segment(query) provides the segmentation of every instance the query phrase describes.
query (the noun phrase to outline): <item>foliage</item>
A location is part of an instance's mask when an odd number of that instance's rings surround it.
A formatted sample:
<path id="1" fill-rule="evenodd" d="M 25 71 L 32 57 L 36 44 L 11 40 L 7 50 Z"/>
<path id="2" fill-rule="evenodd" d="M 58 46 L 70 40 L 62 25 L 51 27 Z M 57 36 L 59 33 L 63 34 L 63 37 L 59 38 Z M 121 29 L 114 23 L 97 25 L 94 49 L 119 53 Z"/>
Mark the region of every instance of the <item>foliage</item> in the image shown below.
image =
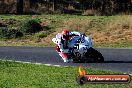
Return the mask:
<path id="1" fill-rule="evenodd" d="M 58 13 L 58 15 L 61 11 L 61 13 L 76 14 L 80 14 L 80 15 L 86 11 L 84 10 L 92 10 L 95 16 L 96 15 L 113 15 L 121 13 L 127 14 L 131 14 L 132 12 L 132 1 L 130 0 L 20 0 L 16 1 L 12 0 L 5 0 L 1 2 L 0 8 L 2 8 L 0 12 L 1 13 L 15 13 L 22 14 L 26 13 L 33 14 L 48 13 L 52 14 L 53 13 Z M 69 7 L 72 7 L 73 9 L 74 10 L 70 10 Z M 99 13 L 101 14 L 96 14 Z M 75 13 L 72 13 L 73 12 Z"/>
<path id="2" fill-rule="evenodd" d="M 7 38 L 8 34 L 8 28 L 6 27 L 0 27 L 0 38 Z"/>
<path id="3" fill-rule="evenodd" d="M 26 19 L 28 20 L 24 20 L 22 23 L 22 25 L 20 29 L 23 33 L 28 34 L 35 33 L 43 30 L 42 29 L 42 28 L 40 24 L 40 20 L 38 19 Z"/>
<path id="4" fill-rule="evenodd" d="M 23 35 L 23 33 L 18 31 L 19 30 L 11 29 L 10 29 L 6 27 L 0 27 L 0 38 L 4 39 L 8 39 L 22 37 Z"/>

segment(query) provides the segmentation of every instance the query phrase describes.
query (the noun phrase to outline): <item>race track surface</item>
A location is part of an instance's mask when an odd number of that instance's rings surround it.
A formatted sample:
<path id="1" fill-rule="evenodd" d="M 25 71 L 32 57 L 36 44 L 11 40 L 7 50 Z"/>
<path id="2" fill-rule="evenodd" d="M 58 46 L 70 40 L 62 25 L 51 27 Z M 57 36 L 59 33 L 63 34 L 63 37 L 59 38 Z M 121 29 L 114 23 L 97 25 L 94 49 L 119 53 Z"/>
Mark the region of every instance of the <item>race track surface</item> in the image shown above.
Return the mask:
<path id="1" fill-rule="evenodd" d="M 60 56 L 58 54 L 55 50 L 54 48 L 48 47 L 11 47 L 3 46 L 1 47 L 0 48 L 0 58 L 6 60 L 11 60 L 27 62 L 39 63 L 48 64 L 56 65 L 67 66 L 82 66 L 95 68 L 104 69 L 110 70 L 118 72 L 128 73 L 132 74 L 132 49 L 112 49 L 98 48 L 97 50 L 101 52 L 103 55 L 105 59 L 105 62 L 101 63 L 64 63 Z"/>

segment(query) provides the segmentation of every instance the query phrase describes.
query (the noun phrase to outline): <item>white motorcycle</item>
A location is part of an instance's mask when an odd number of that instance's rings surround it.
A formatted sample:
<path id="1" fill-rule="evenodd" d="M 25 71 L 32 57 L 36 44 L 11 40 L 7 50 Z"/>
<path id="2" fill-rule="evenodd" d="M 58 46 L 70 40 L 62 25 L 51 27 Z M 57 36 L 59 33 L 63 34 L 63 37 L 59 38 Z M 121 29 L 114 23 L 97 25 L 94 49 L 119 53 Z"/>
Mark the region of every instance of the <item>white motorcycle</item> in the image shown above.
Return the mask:
<path id="1" fill-rule="evenodd" d="M 92 47 L 92 42 L 90 37 L 84 36 L 84 38 L 83 38 L 79 36 L 73 36 L 71 40 L 70 39 L 68 47 L 73 49 L 73 52 L 67 52 L 68 56 L 68 58 L 69 58 L 74 62 L 103 62 L 104 60 L 104 58 L 101 53 L 93 48 Z M 58 45 L 58 42 L 62 41 L 61 40 L 61 35 L 62 34 L 58 33 L 55 38 L 52 39 L 53 42 Z"/>

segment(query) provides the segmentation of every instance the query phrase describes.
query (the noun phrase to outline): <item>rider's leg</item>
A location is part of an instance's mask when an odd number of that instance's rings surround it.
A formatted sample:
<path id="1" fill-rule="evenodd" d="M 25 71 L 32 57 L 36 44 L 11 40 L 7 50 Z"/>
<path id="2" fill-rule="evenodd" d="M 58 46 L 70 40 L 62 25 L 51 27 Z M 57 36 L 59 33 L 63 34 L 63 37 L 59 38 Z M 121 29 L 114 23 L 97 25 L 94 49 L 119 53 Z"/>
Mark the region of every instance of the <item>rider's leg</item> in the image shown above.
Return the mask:
<path id="1" fill-rule="evenodd" d="M 69 60 L 67 54 L 65 53 L 60 52 L 59 54 L 62 58 L 64 62 L 69 62 Z"/>
<path id="2" fill-rule="evenodd" d="M 57 52 L 61 52 L 59 47 L 56 43 L 56 50 Z"/>

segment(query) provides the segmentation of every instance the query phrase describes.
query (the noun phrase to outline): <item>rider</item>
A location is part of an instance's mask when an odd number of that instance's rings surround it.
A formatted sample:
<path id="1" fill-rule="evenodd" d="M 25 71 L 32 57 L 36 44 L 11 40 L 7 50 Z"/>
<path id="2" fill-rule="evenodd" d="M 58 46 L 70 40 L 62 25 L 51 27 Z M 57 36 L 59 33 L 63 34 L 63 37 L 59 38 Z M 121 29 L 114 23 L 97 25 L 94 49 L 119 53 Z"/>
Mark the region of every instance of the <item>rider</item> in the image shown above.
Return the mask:
<path id="1" fill-rule="evenodd" d="M 64 29 L 61 34 L 61 40 L 58 45 L 57 47 L 56 45 L 57 50 L 64 61 L 65 62 L 69 62 L 70 60 L 68 57 L 67 53 L 74 51 L 73 50 L 71 47 L 70 49 L 68 45 L 69 43 L 69 42 L 73 36 L 81 36 L 83 39 L 85 35 L 83 33 L 75 32 L 71 32 L 67 29 Z"/>

